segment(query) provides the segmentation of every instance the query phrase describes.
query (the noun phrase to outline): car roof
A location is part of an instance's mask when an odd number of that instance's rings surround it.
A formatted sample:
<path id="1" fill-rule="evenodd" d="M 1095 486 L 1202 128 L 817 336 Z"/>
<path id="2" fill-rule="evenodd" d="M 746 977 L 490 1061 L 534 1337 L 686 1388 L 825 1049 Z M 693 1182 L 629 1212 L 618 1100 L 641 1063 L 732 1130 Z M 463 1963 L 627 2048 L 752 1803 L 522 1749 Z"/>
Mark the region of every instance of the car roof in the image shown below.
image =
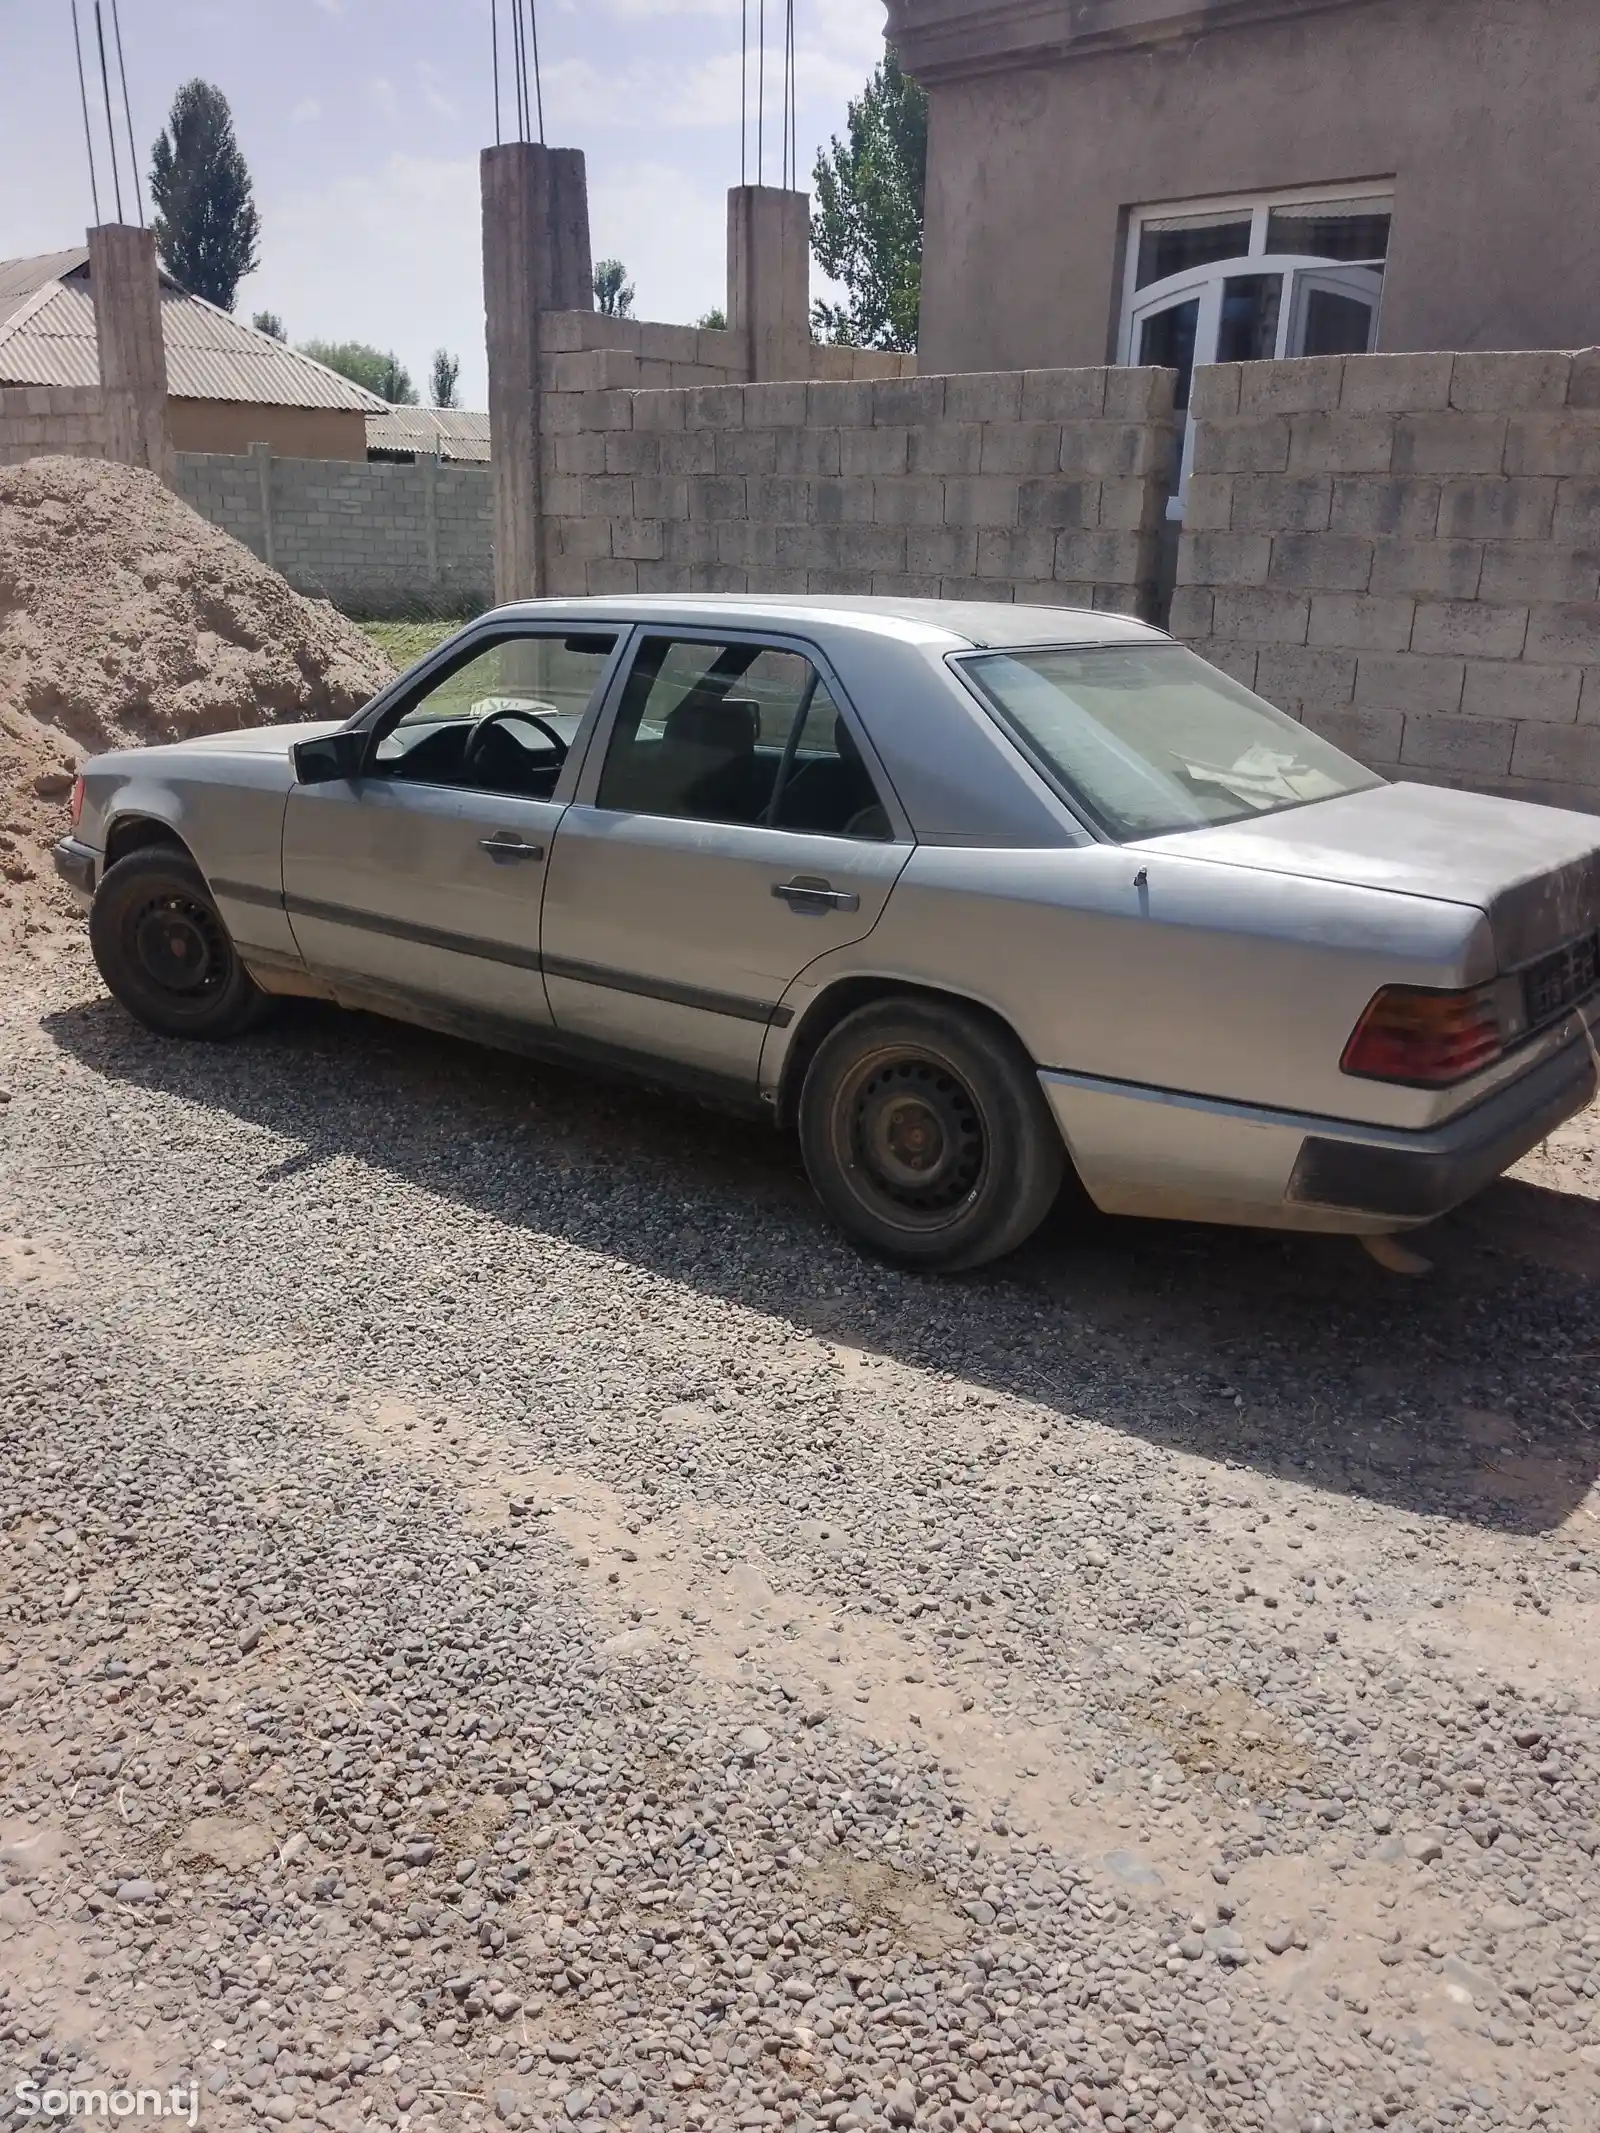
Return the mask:
<path id="1" fill-rule="evenodd" d="M 1168 641 L 1164 633 L 1132 617 L 1109 611 L 1017 603 L 826 595 L 683 595 L 596 596 L 519 602 L 495 611 L 497 615 L 581 621 L 658 622 L 700 626 L 720 623 L 791 628 L 798 622 L 898 639 L 946 649 Z"/>

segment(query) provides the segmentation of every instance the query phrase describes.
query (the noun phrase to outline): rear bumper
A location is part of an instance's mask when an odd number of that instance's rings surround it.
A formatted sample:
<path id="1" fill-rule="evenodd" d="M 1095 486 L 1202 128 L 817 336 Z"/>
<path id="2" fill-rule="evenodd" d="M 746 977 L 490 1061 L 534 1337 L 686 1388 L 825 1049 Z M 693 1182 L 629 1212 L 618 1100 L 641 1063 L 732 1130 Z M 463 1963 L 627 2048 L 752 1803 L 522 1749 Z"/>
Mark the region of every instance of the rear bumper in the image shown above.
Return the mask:
<path id="1" fill-rule="evenodd" d="M 87 908 L 95 889 L 99 856 L 93 849 L 69 836 L 54 845 L 52 855 L 56 872 L 75 893 L 80 904 Z"/>
<path id="2" fill-rule="evenodd" d="M 1596 1096 L 1596 1056 L 1582 1035 L 1475 1108 L 1425 1132 L 1382 1128 L 1046 1071 L 1039 1077 L 1087 1191 L 1104 1211 L 1313 1231 L 1380 1234 L 1430 1220 L 1470 1198 Z"/>

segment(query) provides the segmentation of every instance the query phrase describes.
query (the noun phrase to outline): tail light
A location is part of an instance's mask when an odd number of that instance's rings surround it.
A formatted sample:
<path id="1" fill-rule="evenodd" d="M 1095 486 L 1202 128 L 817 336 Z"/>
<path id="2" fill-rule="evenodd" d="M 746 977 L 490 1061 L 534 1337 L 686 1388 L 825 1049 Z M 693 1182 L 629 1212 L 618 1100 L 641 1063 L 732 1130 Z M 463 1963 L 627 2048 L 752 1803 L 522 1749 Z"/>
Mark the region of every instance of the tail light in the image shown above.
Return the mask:
<path id="1" fill-rule="evenodd" d="M 1354 1076 L 1410 1085 L 1443 1086 L 1463 1081 L 1501 1057 L 1505 1044 L 1492 986 L 1466 991 L 1444 991 L 1391 985 L 1379 991 L 1365 1009 L 1342 1054 L 1341 1070 Z"/>
<path id="2" fill-rule="evenodd" d="M 70 819 L 71 825 L 75 830 L 79 824 L 85 799 L 85 781 L 81 775 L 74 779 L 70 801 Z"/>

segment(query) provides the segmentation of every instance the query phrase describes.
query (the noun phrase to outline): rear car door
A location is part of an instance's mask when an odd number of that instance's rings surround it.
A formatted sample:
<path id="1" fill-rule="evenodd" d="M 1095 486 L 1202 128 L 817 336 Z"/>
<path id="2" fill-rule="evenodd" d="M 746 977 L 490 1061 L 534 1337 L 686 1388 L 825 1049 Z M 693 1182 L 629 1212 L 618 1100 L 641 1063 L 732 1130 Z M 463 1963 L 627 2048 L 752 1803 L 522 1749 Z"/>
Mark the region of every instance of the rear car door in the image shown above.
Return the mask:
<path id="1" fill-rule="evenodd" d="M 565 1035 L 755 1089 L 765 1030 L 788 1012 L 778 1005 L 792 980 L 816 958 L 871 932 L 912 849 L 909 828 L 864 734 L 810 646 L 760 635 L 685 629 L 641 635 L 557 832 L 547 879 L 542 940 L 547 991 L 556 1026 Z"/>
<path id="2" fill-rule="evenodd" d="M 558 630 L 502 630 L 468 640 L 443 670 L 433 670 L 375 725 L 360 776 L 293 788 L 285 816 L 283 868 L 286 913 L 305 963 L 343 999 L 449 1021 L 475 1019 L 548 1026 L 551 1015 L 540 971 L 540 904 L 551 841 L 565 804 L 564 772 L 589 710 L 623 633 L 615 629 L 575 634 Z"/>

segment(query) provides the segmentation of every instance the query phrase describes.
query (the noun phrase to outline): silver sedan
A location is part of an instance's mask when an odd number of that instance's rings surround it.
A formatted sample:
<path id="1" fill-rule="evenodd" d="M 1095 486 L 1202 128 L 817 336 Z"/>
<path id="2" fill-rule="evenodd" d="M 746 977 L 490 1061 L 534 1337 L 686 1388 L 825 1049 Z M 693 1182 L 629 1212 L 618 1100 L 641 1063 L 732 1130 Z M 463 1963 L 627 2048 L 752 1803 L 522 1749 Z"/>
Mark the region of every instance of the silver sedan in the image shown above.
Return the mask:
<path id="1" fill-rule="evenodd" d="M 310 995 L 522 1049 L 625 1069 L 753 1110 L 798 1133 L 809 1175 L 832 1217 L 867 1247 L 921 1268 L 969 1268 L 1014 1248 L 1043 1220 L 1069 1173 L 1108 1212 L 1380 1235 L 1432 1218 L 1479 1188 L 1595 1095 L 1600 994 L 1600 824 L 1588 816 L 1450 790 L 1387 783 L 1152 628 L 1105 612 L 888 600 L 684 597 L 536 602 L 482 616 L 340 726 L 269 727 L 101 757 L 87 765 L 57 866 L 81 894 L 104 981 L 135 1017 L 170 1036 L 222 1037 L 244 1029 L 280 994 Z"/>

